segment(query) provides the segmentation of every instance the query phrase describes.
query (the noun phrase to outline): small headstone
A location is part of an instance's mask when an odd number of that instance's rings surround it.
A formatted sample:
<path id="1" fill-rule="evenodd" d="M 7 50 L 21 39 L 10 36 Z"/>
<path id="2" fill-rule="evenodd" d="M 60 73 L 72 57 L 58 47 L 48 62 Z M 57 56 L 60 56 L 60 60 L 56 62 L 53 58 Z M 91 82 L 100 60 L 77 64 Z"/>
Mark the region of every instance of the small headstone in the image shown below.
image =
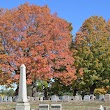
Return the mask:
<path id="1" fill-rule="evenodd" d="M 96 100 L 104 101 L 105 99 L 104 95 L 102 94 L 103 95 L 99 94 L 101 95 L 96 95 Z"/>
<path id="2" fill-rule="evenodd" d="M 34 102 L 34 100 L 35 102 L 34 97 L 30 97 L 30 102 Z"/>
<path id="3" fill-rule="evenodd" d="M 110 101 L 110 94 L 105 94 L 105 101 Z"/>
<path id="4" fill-rule="evenodd" d="M 39 101 L 39 97 L 35 97 L 35 99 L 34 97 L 35 101 Z"/>
<path id="5" fill-rule="evenodd" d="M 105 109 L 103 110 L 107 110 L 106 107 L 102 107 Z"/>
<path id="6" fill-rule="evenodd" d="M 66 95 L 64 96 L 62 96 L 62 100 L 65 101 L 69 102 L 71 100 L 70 97 L 71 96 Z"/>
<path id="7" fill-rule="evenodd" d="M 43 97 L 40 97 L 40 101 L 43 101 Z"/>
<path id="8" fill-rule="evenodd" d="M 103 95 L 99 95 L 99 100 L 104 101 L 105 100 L 105 96 Z"/>
<path id="9" fill-rule="evenodd" d="M 101 104 L 99 110 L 104 110 L 104 109 L 102 105 Z"/>
<path id="10" fill-rule="evenodd" d="M 90 101 L 90 96 L 89 95 L 85 95 L 83 100 L 86 101 Z"/>
<path id="11" fill-rule="evenodd" d="M 62 105 L 60 104 L 51 104 L 51 110 L 62 110 Z"/>
<path id="12" fill-rule="evenodd" d="M 49 104 L 39 104 L 39 110 L 49 110 Z"/>
<path id="13" fill-rule="evenodd" d="M 92 93 L 90 96 L 90 101 L 94 101 L 95 99 L 95 97 Z"/>
<path id="14" fill-rule="evenodd" d="M 78 101 L 82 101 L 82 97 L 80 95 L 76 95 L 76 97 L 75 95 L 73 100 Z"/>
<path id="15" fill-rule="evenodd" d="M 52 95 L 51 97 L 51 101 L 55 101 L 55 102 L 59 101 L 59 97 L 55 95 Z"/>
<path id="16" fill-rule="evenodd" d="M 27 99 L 30 103 L 30 96 L 27 96 Z"/>
<path id="17" fill-rule="evenodd" d="M 18 96 L 14 96 L 12 100 L 14 101 L 12 102 L 17 102 Z"/>
<path id="18" fill-rule="evenodd" d="M 0 95 L 0 102 L 3 102 L 3 99 Z"/>
<path id="19" fill-rule="evenodd" d="M 7 96 L 5 96 L 4 95 L 3 102 L 7 102 Z"/>
<path id="20" fill-rule="evenodd" d="M 74 96 L 70 96 L 70 99 L 73 100 L 74 100 Z"/>
<path id="21" fill-rule="evenodd" d="M 9 102 L 12 102 L 12 97 L 11 96 L 7 98 L 8 103 Z"/>

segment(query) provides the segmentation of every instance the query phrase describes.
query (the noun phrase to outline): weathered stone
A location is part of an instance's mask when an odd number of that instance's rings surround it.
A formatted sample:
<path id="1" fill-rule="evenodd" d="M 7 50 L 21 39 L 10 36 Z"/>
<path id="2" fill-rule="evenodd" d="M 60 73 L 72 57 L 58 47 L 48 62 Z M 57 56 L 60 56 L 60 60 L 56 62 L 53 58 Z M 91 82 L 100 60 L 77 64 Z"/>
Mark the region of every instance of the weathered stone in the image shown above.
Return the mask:
<path id="1" fill-rule="evenodd" d="M 18 96 L 14 96 L 12 100 L 14 101 L 12 102 L 17 102 Z"/>
<path id="2" fill-rule="evenodd" d="M 80 95 L 76 95 L 76 97 L 75 95 L 73 100 L 78 101 L 82 101 L 82 97 Z"/>
<path id="3" fill-rule="evenodd" d="M 11 96 L 7 98 L 7 102 L 12 102 L 12 97 Z"/>
<path id="4" fill-rule="evenodd" d="M 69 102 L 71 100 L 70 97 L 71 96 L 66 95 L 64 96 L 62 96 L 62 100 L 65 101 Z"/>
<path id="5" fill-rule="evenodd" d="M 85 95 L 83 100 L 86 101 L 90 101 L 90 95 Z"/>
<path id="6" fill-rule="evenodd" d="M 0 95 L 0 102 L 3 102 L 3 99 Z"/>
<path id="7" fill-rule="evenodd" d="M 51 104 L 51 110 L 62 110 L 62 105 L 60 104 Z"/>
<path id="8" fill-rule="evenodd" d="M 40 97 L 40 101 L 43 101 L 43 97 Z"/>
<path id="9" fill-rule="evenodd" d="M 39 101 L 39 97 L 35 97 L 35 101 Z"/>
<path id="10" fill-rule="evenodd" d="M 7 96 L 4 96 L 3 98 L 3 102 L 7 102 Z"/>
<path id="11" fill-rule="evenodd" d="M 34 97 L 30 97 L 30 102 L 34 102 L 34 100 L 35 102 Z"/>
<path id="12" fill-rule="evenodd" d="M 55 95 L 52 95 L 51 97 L 51 101 L 55 101 L 55 102 L 59 101 L 59 97 Z"/>
<path id="13" fill-rule="evenodd" d="M 39 110 L 49 110 L 49 104 L 39 104 Z"/>
<path id="14" fill-rule="evenodd" d="M 92 93 L 90 96 L 90 101 L 94 101 L 95 99 L 95 97 Z"/>
<path id="15" fill-rule="evenodd" d="M 100 94 L 101 95 L 96 95 L 96 100 L 100 100 L 101 101 L 105 100 L 105 98 L 103 94 L 102 95 Z"/>
<path id="16" fill-rule="evenodd" d="M 110 94 L 105 94 L 105 101 L 110 101 Z"/>
<path id="17" fill-rule="evenodd" d="M 27 99 L 29 103 L 30 101 L 30 96 L 27 96 Z"/>

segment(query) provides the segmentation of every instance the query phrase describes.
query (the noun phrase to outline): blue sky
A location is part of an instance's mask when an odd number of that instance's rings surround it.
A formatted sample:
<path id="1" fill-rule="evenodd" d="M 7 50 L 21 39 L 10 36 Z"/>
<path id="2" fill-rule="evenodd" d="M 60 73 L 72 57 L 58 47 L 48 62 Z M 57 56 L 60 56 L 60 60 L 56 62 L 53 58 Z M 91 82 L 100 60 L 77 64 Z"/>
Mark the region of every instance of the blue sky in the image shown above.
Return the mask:
<path id="1" fill-rule="evenodd" d="M 57 12 L 59 17 L 60 17 L 68 21 L 69 22 L 71 22 L 73 27 L 73 31 L 72 32 L 74 36 L 75 34 L 78 30 L 84 21 L 85 20 L 91 16 L 95 16 L 95 15 L 99 16 L 103 16 L 107 21 L 110 17 L 110 0 L 0 0 L 0 8 L 6 8 L 11 9 L 20 5 L 21 4 L 25 3 L 26 2 L 30 2 L 28 3 L 35 4 L 41 6 L 48 5 L 49 9 L 50 7 L 51 13 Z"/>

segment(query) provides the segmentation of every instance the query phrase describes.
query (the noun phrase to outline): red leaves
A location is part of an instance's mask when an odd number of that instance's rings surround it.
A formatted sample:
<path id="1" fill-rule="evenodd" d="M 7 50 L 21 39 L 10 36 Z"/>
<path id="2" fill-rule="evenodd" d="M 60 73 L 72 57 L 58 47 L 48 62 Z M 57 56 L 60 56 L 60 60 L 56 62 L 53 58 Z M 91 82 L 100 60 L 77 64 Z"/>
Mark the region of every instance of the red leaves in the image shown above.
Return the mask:
<path id="1" fill-rule="evenodd" d="M 0 26 L 2 36 L 2 40 L 4 40 L 5 41 L 3 45 L 8 55 L 8 59 L 6 60 L 7 64 L 4 65 L 10 65 L 8 68 L 12 67 L 14 70 L 18 71 L 21 64 L 25 64 L 27 69 L 27 83 L 31 83 L 33 79 L 37 79 L 40 78 L 46 80 L 53 77 L 59 77 L 61 80 L 71 80 L 75 78 L 74 73 L 75 75 L 75 69 L 73 65 L 74 58 L 73 60 L 72 54 L 69 49 L 70 48 L 69 46 L 72 40 L 70 36 L 71 33 L 69 29 L 70 24 L 66 21 L 56 16 L 50 14 L 50 10 L 47 6 L 43 7 L 36 6 L 34 5 L 25 4 L 20 6 L 16 9 L 11 10 L 7 10 L 0 18 L 0 24 L 4 24 Z M 14 79 L 18 79 L 18 74 L 17 76 L 15 75 Z M 63 71 L 62 66 L 65 66 L 64 70 Z M 62 75 L 63 77 L 65 79 L 62 79 Z"/>

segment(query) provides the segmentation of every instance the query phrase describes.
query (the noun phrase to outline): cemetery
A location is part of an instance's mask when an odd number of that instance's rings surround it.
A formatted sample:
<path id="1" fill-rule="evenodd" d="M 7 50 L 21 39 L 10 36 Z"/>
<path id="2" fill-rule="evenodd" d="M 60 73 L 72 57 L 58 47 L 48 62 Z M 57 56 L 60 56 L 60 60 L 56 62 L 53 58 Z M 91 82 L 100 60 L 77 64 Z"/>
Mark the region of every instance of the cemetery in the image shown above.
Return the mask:
<path id="1" fill-rule="evenodd" d="M 48 5 L 41 2 L 45 1 L 37 0 L 27 0 L 33 3 L 32 4 L 24 0 L 18 1 L 13 6 L 20 5 L 14 8 L 8 6 L 4 6 L 5 2 L 1 0 L 0 5 L 2 4 L 4 7 L 0 6 L 0 110 L 110 110 L 110 20 L 101 16 L 91 15 L 86 15 L 90 17 L 88 18 L 82 19 L 85 14 L 81 13 L 89 10 L 83 6 L 84 4 L 78 2 L 76 6 L 72 0 L 67 2 L 63 1 L 56 1 L 61 4 L 56 5 L 55 1 L 45 0 L 48 4 Z M 71 16 L 75 17 L 74 13 L 78 13 L 79 22 L 83 20 L 84 21 L 75 34 L 73 34 L 73 24 L 71 22 Z M 61 9 L 59 14 L 56 12 L 51 11 L 50 7 L 55 10 Z M 68 19 L 61 18 L 61 13 L 64 13 Z M 38 6 L 37 3 L 40 3 L 43 5 Z M 92 5 L 87 4 L 87 8 Z M 104 8 L 100 7 L 101 11 Z M 84 7 L 86 10 L 82 11 Z M 13 0 L 12 6 L 15 1 Z M 80 8 L 80 12 L 76 12 L 79 10 Z M 76 27 L 80 23 L 77 23 Z M 7 0 L 7 5 L 9 1 Z M 71 9 L 73 11 L 70 13 Z M 76 7 L 76 9 L 73 8 Z M 67 15 L 70 14 L 70 16 Z"/>
<path id="2" fill-rule="evenodd" d="M 88 104 L 96 104 L 96 106 L 92 108 L 92 106 L 89 108 L 88 106 L 87 110 L 109 110 L 110 108 L 110 106 L 107 104 L 110 104 L 110 94 L 100 95 L 96 96 L 92 95 L 85 95 L 83 99 L 82 100 L 82 96 L 77 94 L 76 96 L 72 96 L 66 95 L 62 96 L 52 95 L 48 100 L 44 100 L 44 98 L 38 97 L 33 97 L 27 96 L 27 92 L 26 77 L 26 68 L 24 64 L 23 63 L 20 67 L 20 74 L 19 87 L 19 91 L 18 96 L 10 97 L 12 96 L 7 97 L 9 96 L 0 97 L 0 107 L 2 103 L 4 105 L 10 106 L 10 109 L 7 108 L 7 110 L 64 110 L 68 109 L 69 110 L 73 110 L 73 109 L 69 107 L 69 104 L 72 108 L 72 103 L 74 108 L 74 105 L 75 103 L 75 107 L 77 105 L 81 105 L 79 106 L 80 108 L 83 103 L 85 105 Z M 100 108 L 98 108 L 98 105 L 100 104 Z M 68 108 L 66 108 L 67 106 L 66 106 L 68 103 L 68 107 Z M 106 106 L 102 106 L 101 104 L 105 105 Z M 78 109 L 75 109 L 74 110 L 76 110 Z M 3 110 L 3 108 L 1 109 Z"/>

